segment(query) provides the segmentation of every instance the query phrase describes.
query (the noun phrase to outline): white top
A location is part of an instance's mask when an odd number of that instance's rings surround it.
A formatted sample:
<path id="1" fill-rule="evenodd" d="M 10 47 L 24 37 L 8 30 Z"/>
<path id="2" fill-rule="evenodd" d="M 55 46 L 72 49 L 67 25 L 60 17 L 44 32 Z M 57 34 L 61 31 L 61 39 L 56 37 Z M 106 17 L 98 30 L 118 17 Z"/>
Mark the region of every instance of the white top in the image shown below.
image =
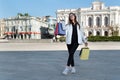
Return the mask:
<path id="1" fill-rule="evenodd" d="M 63 30 L 67 31 L 66 32 L 66 44 L 71 44 L 72 40 L 71 41 L 72 37 L 72 30 L 73 32 L 72 24 L 70 24 L 64 25 L 63 23 Z M 86 40 L 84 33 L 80 30 L 82 29 L 79 29 L 79 25 L 77 25 L 77 30 L 78 40 L 78 44 L 80 44 L 80 45 L 87 42 L 87 38 Z"/>

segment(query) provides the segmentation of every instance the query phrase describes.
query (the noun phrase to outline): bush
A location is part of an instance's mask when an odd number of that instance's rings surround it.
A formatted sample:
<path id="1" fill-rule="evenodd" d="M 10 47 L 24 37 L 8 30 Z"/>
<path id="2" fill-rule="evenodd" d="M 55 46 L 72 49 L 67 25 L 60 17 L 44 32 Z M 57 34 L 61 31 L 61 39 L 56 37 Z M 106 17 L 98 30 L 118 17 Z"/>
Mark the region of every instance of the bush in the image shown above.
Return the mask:
<path id="1" fill-rule="evenodd" d="M 89 38 L 88 36 L 88 41 L 94 42 L 99 41 L 120 41 L 120 36 L 113 36 L 109 37 L 105 36 L 90 36 Z"/>
<path id="2" fill-rule="evenodd" d="M 61 42 L 65 42 L 66 38 L 63 36 L 59 38 L 60 43 Z"/>

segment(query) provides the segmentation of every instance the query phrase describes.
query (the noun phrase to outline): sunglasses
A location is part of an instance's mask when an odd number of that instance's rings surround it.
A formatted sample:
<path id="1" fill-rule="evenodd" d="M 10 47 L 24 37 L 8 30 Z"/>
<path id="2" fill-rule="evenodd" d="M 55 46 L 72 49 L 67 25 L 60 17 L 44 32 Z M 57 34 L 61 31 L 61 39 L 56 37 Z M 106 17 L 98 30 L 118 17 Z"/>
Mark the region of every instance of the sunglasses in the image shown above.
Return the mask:
<path id="1" fill-rule="evenodd" d="M 70 17 L 73 17 L 74 15 L 75 14 L 70 14 Z"/>

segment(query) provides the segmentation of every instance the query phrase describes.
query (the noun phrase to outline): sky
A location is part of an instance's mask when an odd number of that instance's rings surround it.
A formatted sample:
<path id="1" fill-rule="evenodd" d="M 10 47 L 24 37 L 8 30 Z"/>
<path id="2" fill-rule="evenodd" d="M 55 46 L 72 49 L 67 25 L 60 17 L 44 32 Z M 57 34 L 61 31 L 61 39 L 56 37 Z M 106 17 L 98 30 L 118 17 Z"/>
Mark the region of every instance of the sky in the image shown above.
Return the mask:
<path id="1" fill-rule="evenodd" d="M 12 17 L 17 15 L 17 13 L 28 13 L 32 16 L 36 16 L 37 18 L 37 16 L 42 17 L 40 16 L 52 15 L 50 16 L 56 17 L 56 10 L 61 9 L 67 9 L 82 8 L 91 7 L 91 3 L 94 1 L 97 1 L 95 0 L 0 0 L 0 18 L 7 18 Z M 103 2 L 104 2 L 106 6 L 120 6 L 120 0 L 99 0 Z"/>

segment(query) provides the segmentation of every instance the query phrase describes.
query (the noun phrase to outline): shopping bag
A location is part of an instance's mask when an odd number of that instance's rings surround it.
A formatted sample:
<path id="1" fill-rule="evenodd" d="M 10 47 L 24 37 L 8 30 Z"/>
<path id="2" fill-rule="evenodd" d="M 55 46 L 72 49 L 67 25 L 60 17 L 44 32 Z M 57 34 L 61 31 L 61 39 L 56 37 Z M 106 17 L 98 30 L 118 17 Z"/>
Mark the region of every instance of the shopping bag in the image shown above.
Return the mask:
<path id="1" fill-rule="evenodd" d="M 87 47 L 85 47 L 80 50 L 80 54 L 79 55 L 81 60 L 88 60 L 89 59 L 90 49 Z"/>
<path id="2" fill-rule="evenodd" d="M 63 28 L 62 23 L 58 23 L 58 35 L 65 35 L 65 30 L 63 30 Z"/>
<path id="3" fill-rule="evenodd" d="M 58 24 L 57 22 L 54 34 L 57 35 L 58 35 Z"/>

